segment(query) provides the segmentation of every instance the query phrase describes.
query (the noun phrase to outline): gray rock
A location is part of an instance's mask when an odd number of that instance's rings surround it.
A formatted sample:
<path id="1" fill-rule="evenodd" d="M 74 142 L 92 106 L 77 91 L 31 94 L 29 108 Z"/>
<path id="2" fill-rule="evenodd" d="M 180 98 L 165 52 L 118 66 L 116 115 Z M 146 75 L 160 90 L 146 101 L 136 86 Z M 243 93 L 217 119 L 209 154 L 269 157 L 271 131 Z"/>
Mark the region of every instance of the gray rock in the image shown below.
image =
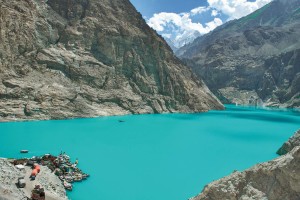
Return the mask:
<path id="1" fill-rule="evenodd" d="M 283 144 L 281 148 L 277 151 L 277 154 L 282 155 L 284 155 L 291 151 L 291 150 L 297 146 L 300 146 L 300 130 L 298 130 L 288 141 Z"/>
<path id="2" fill-rule="evenodd" d="M 223 109 L 223 105 L 219 101 L 196 76 L 175 57 L 166 42 L 147 25 L 145 21 L 128 0 L 88 0 L 50 0 L 46 1 L 30 0 L 23 1 L 15 0 L 0 0 L 0 121 L 42 119 L 58 119 L 78 117 L 90 117 L 108 115 L 172 112 L 199 112 L 214 109 Z"/>
<path id="3" fill-rule="evenodd" d="M 31 192 L 35 185 L 39 185 L 44 188 L 46 195 L 46 199 L 51 200 L 68 200 L 65 189 L 60 179 L 53 173 L 51 171 L 48 167 L 41 166 L 41 172 L 39 173 L 34 181 L 30 181 L 29 177 L 31 173 L 32 169 L 26 165 L 25 170 L 20 171 L 6 159 L 0 158 L 0 200 L 19 200 L 28 199 L 25 197 L 31 197 Z M 18 182 L 18 178 L 24 178 L 26 185 L 24 188 L 18 188 L 16 184 Z"/>
<path id="4" fill-rule="evenodd" d="M 23 190 L 17 188 L 16 184 L 18 179 L 19 178 L 24 176 L 24 173 L 21 172 L 12 165 L 5 159 L 0 159 L 0 199 L 7 200 L 19 200 L 25 198 L 26 196 Z"/>
<path id="5" fill-rule="evenodd" d="M 300 68 L 300 45 L 299 41 L 300 33 L 300 1 L 279 0 L 275 0 L 262 8 L 249 15 L 238 20 L 234 20 L 227 23 L 208 34 L 198 38 L 192 43 L 178 50 L 177 54 L 186 64 L 192 68 L 194 72 L 204 79 L 210 89 L 225 103 L 235 103 L 252 104 L 254 98 L 259 104 L 263 102 L 265 106 L 288 107 L 300 107 L 300 90 L 299 86 Z M 243 95 L 247 93 L 255 95 Z M 233 88 L 228 92 L 228 88 Z M 239 97 L 238 101 L 235 97 Z"/>

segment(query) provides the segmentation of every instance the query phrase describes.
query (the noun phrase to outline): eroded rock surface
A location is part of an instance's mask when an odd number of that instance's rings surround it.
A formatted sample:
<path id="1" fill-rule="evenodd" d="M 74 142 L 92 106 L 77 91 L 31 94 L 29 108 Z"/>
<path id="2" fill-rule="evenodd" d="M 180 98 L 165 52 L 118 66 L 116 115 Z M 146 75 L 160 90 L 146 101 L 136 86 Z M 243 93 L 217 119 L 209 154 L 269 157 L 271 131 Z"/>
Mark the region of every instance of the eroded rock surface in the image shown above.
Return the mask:
<path id="1" fill-rule="evenodd" d="M 220 99 L 223 103 L 232 103 L 256 105 L 262 105 L 278 107 L 300 107 L 300 44 L 299 40 L 300 34 L 300 2 L 297 0 L 274 0 L 262 8 L 249 15 L 238 20 L 231 21 L 217 28 L 210 33 L 200 37 L 192 43 L 181 48 L 177 53 L 198 75 L 204 79 L 208 86 Z"/>
<path id="2" fill-rule="evenodd" d="M 46 1 L 34 0 L 0 0 L 0 121 L 19 119 L 52 119 L 127 114 L 175 112 L 195 112 L 206 111 L 210 109 L 224 109 L 221 104 L 202 82 L 175 57 L 166 42 L 149 27 L 128 0 L 50 0 Z"/>

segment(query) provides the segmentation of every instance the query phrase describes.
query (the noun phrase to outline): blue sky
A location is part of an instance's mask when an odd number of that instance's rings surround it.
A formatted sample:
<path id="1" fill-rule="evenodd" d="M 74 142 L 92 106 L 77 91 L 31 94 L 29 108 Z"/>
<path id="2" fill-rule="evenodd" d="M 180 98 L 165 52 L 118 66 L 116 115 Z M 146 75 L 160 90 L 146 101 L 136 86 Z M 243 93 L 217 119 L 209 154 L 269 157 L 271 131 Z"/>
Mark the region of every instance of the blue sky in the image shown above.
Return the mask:
<path id="1" fill-rule="evenodd" d="M 199 36 L 207 33 L 230 20 L 240 18 L 251 13 L 273 0 L 130 0 L 132 3 L 143 16 L 149 25 L 165 38 L 170 45 L 178 48 L 192 41 Z"/>
<path id="2" fill-rule="evenodd" d="M 193 9 L 194 8 L 201 6 L 206 6 L 208 5 L 206 0 L 130 0 L 135 7 L 136 7 L 139 12 L 141 12 L 144 17 L 150 18 L 152 17 L 154 13 L 167 12 L 171 12 L 180 13 L 189 11 Z"/>

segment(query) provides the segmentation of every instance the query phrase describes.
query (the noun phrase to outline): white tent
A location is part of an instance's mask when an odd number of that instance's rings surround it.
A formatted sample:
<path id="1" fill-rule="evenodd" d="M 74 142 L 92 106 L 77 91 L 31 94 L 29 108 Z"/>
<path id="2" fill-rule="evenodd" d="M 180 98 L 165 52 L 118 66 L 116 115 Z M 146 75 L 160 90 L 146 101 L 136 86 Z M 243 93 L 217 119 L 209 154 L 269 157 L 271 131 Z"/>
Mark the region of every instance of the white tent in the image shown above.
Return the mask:
<path id="1" fill-rule="evenodd" d="M 23 165 L 16 165 L 15 167 L 20 170 L 24 170 L 25 168 L 25 166 Z"/>

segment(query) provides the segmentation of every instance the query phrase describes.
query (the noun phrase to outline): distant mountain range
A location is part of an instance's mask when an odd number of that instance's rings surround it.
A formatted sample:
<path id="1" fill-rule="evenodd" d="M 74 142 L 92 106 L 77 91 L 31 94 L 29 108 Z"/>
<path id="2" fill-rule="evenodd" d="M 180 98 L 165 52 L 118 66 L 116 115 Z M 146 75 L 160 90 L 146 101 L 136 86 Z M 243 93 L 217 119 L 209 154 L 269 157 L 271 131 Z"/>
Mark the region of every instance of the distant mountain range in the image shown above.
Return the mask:
<path id="1" fill-rule="evenodd" d="M 269 106 L 300 107 L 300 4 L 300 0 L 275 0 L 249 15 L 238 20 L 231 21 L 217 28 L 209 34 L 199 37 L 192 43 L 188 44 L 176 51 L 177 56 L 181 58 L 186 64 L 192 68 L 194 72 L 204 79 L 210 89 L 225 103 L 254 104 L 261 104 Z"/>
<path id="2" fill-rule="evenodd" d="M 197 31 L 194 32 L 187 36 L 186 34 L 185 37 L 177 39 L 173 39 L 173 40 L 170 38 L 164 37 L 165 40 L 174 52 L 178 51 L 180 48 L 193 42 L 197 37 L 201 36 L 201 34 Z"/>

